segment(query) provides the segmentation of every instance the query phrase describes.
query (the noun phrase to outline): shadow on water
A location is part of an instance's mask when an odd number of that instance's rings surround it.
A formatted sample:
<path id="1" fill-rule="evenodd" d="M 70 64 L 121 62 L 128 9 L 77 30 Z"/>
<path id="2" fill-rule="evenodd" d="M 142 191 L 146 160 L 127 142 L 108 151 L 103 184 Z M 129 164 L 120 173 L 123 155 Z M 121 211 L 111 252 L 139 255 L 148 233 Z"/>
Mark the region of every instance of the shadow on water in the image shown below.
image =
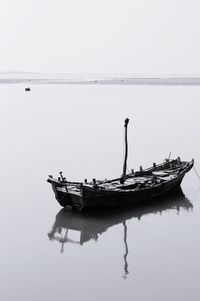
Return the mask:
<path id="1" fill-rule="evenodd" d="M 164 197 L 155 201 L 148 202 L 135 206 L 129 206 L 125 208 L 118 207 L 118 208 L 101 211 L 80 212 L 65 208 L 61 209 L 56 216 L 52 229 L 48 234 L 49 239 L 58 241 L 61 245 L 61 253 L 64 252 L 64 244 L 68 243 L 82 245 L 91 240 L 98 241 L 99 236 L 113 226 L 120 224 L 123 224 L 124 236 L 123 238 L 124 242 L 124 249 L 125 249 L 123 257 L 124 263 L 124 274 L 123 278 L 126 279 L 128 272 L 128 260 L 127 262 L 128 252 L 127 229 L 126 221 L 135 218 L 140 220 L 142 216 L 150 214 L 161 214 L 165 211 L 171 210 L 175 211 L 179 214 L 181 209 L 188 211 L 192 209 L 193 206 L 180 189 L 180 190 L 172 195 Z M 80 235 L 79 241 L 69 238 L 69 230 L 78 231 Z"/>

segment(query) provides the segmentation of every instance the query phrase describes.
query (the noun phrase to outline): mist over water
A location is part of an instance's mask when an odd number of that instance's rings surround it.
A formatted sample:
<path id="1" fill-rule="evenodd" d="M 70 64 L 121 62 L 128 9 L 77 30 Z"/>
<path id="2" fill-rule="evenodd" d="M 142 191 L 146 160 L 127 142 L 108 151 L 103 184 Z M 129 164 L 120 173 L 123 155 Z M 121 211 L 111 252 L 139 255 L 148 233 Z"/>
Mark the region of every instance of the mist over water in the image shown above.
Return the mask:
<path id="1" fill-rule="evenodd" d="M 199 288 L 200 266 L 199 260 L 200 240 L 198 231 L 200 224 L 199 214 L 200 210 L 200 183 L 193 169 L 186 175 L 182 184 L 183 195 L 175 196 L 157 202 L 151 205 L 144 205 L 137 209 L 133 208 L 91 215 L 73 214 L 61 209 L 55 199 L 51 187 L 46 181 L 48 174 L 56 176 L 61 169 L 68 180 L 101 179 L 121 176 L 123 164 L 123 122 L 127 116 L 130 120 L 128 131 L 129 143 L 128 168 L 138 169 L 140 165 L 147 168 L 154 162 L 160 163 L 172 152 L 171 158 L 179 156 L 185 160 L 195 159 L 195 169 L 200 172 L 200 144 L 199 139 L 200 117 L 200 86 L 155 86 L 123 85 L 30 85 L 32 91 L 24 92 L 25 83 L 17 84 L 0 86 L 0 122 L 1 144 L 0 176 L 1 184 L 0 221 L 1 226 L 0 271 L 1 284 L 0 295 L 1 300 L 8 301 L 69 299 L 74 300 L 195 300 L 199 300 Z"/>

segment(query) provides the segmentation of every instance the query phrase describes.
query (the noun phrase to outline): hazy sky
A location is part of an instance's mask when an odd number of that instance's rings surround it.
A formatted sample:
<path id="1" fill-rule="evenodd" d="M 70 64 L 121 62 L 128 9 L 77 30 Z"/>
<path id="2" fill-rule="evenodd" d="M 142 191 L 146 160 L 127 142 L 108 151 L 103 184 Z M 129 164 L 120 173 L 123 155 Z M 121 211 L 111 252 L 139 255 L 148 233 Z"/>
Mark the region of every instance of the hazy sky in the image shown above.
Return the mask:
<path id="1" fill-rule="evenodd" d="M 195 0 L 72 0 L 0 0 L 0 71 L 17 70 L 23 71 L 66 72 L 92 72 L 150 74 L 166 73 L 175 74 L 200 74 L 200 44 L 199 40 L 200 22 L 200 2 Z"/>

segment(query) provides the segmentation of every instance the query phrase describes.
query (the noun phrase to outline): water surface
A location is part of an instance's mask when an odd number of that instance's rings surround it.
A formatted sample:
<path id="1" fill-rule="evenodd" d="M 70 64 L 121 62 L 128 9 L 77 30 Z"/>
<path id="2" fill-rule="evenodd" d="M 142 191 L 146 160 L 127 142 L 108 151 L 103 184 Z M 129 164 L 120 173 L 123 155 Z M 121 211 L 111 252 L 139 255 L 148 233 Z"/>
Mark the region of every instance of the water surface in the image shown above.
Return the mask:
<path id="1" fill-rule="evenodd" d="M 2 231 L 0 254 L 1 300 L 55 300 L 59 299 L 84 300 L 199 300 L 199 288 L 200 266 L 199 260 L 200 242 L 198 230 L 200 225 L 199 212 L 199 202 L 200 196 L 199 181 L 193 169 L 187 174 L 182 184 L 183 195 L 142 207 L 135 210 L 131 209 L 91 216 L 82 216 L 61 210 L 55 199 L 50 186 L 46 181 L 48 174 L 56 175 L 62 170 L 67 179 L 74 180 L 111 178 L 121 175 L 123 162 L 123 122 L 126 117 L 130 118 L 129 131 L 129 154 L 128 167 L 136 169 L 141 165 L 148 167 L 154 162 L 160 163 L 172 152 L 172 158 L 179 156 L 186 160 L 195 159 L 195 167 L 200 172 L 200 144 L 199 140 L 200 86 L 188 86 L 74 85 L 31 85 L 32 92 L 24 92 L 24 84 L 0 85 L 0 118 L 1 150 L 0 171 L 1 183 L 0 222 Z"/>

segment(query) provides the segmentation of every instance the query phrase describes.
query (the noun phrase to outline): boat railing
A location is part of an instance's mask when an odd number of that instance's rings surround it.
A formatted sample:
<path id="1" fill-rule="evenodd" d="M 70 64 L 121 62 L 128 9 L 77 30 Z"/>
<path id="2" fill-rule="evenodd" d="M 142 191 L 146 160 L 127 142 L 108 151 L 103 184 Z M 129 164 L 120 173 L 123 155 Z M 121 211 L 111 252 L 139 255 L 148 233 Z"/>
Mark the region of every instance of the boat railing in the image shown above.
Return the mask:
<path id="1" fill-rule="evenodd" d="M 143 170 L 141 166 L 141 170 L 133 172 L 130 173 L 126 175 L 126 179 L 132 178 L 134 176 L 143 176 L 152 174 L 152 172 L 159 170 L 166 169 L 168 166 L 170 170 L 173 167 L 169 166 L 174 163 L 178 163 L 178 159 L 170 159 L 172 160 L 166 159 L 163 163 L 159 164 L 155 164 L 155 162 L 152 167 L 144 169 Z M 64 177 L 64 180 L 60 178 L 56 179 L 55 179 L 51 176 L 49 176 L 48 182 L 53 182 L 59 185 L 64 186 L 76 185 L 81 186 L 83 185 L 83 182 L 71 181 L 67 181 Z M 104 184 L 108 184 L 112 182 L 115 182 L 120 181 L 121 177 L 119 177 L 114 179 L 108 180 L 97 180 L 96 183 L 98 185 Z M 174 168 L 173 171 L 177 170 L 181 167 L 176 167 L 178 168 Z M 90 184 L 89 182 L 86 184 L 92 185 L 92 181 Z M 185 163 L 183 162 L 182 162 L 180 163 Z"/>

